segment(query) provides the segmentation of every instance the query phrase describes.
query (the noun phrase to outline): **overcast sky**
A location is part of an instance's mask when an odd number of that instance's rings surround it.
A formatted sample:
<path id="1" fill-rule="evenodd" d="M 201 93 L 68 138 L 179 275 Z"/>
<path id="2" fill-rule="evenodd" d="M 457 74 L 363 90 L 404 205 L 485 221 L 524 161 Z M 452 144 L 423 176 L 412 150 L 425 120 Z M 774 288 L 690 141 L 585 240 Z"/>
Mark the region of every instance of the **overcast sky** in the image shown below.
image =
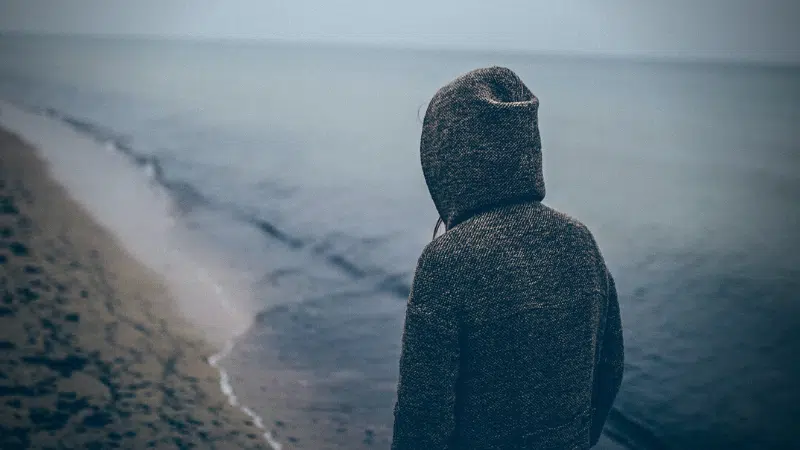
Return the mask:
<path id="1" fill-rule="evenodd" d="M 0 0 L 0 30 L 58 33 L 135 34 L 207 37 L 340 41 L 381 44 L 509 50 L 726 59 L 800 63 L 800 0 L 482 0 L 283 0 Z"/>

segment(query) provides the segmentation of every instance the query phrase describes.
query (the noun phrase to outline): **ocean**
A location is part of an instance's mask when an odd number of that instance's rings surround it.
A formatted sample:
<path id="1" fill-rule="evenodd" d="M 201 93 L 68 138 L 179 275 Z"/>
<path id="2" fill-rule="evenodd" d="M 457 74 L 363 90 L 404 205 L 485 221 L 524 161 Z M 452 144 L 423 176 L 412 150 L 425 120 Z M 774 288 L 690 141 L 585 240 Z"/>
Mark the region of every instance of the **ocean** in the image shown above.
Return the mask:
<path id="1" fill-rule="evenodd" d="M 128 219 L 178 222 L 187 241 L 202 249 L 193 260 L 210 277 L 224 277 L 234 293 L 231 301 L 250 318 L 219 362 L 240 403 L 261 419 L 271 438 L 289 448 L 310 448 L 297 436 L 308 436 L 334 449 L 388 448 L 405 304 L 416 260 L 430 238 L 437 217 L 419 166 L 419 134 L 427 102 L 441 85 L 472 68 L 499 64 L 513 69 L 539 98 L 547 204 L 580 219 L 593 231 L 616 279 L 620 298 L 626 350 L 626 374 L 600 447 L 640 449 L 793 449 L 800 415 L 800 237 L 796 229 L 800 219 L 800 68 L 744 65 L 259 43 L 107 38 L 4 36 L 0 38 L 0 98 L 70 127 L 125 158 L 127 166 L 169 198 L 169 208 L 151 208 L 133 188 L 130 202 L 103 209 L 122 228 Z M 92 195 L 101 201 L 105 191 L 121 189 L 101 158 L 71 164 L 67 153 L 52 162 L 77 178 L 96 180 Z M 128 233 L 126 244 L 147 256 L 160 252 L 146 232 Z M 215 298 L 211 289 L 195 288 L 193 296 Z"/>

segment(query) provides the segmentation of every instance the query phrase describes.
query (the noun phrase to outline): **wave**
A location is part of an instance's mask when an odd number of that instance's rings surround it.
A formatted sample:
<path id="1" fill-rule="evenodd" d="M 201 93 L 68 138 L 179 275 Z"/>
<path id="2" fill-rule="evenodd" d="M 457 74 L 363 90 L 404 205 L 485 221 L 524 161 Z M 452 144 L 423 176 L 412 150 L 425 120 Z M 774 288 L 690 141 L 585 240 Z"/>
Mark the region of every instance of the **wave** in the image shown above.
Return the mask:
<path id="1" fill-rule="evenodd" d="M 144 170 L 151 180 L 162 187 L 170 194 L 175 206 L 174 212 L 181 216 L 185 215 L 197 206 L 211 207 L 214 203 L 190 183 L 181 180 L 168 178 L 165 173 L 163 161 L 158 156 L 140 153 L 135 150 L 131 143 L 133 139 L 102 126 L 83 119 L 68 115 L 51 108 L 43 108 L 40 113 L 54 119 L 59 120 L 69 125 L 74 129 L 87 135 L 104 144 L 109 151 L 116 151 L 128 157 L 130 162 Z"/>
<path id="2" fill-rule="evenodd" d="M 268 237 L 275 239 L 283 243 L 292 249 L 299 250 L 303 249 L 307 243 L 303 240 L 297 237 L 292 236 L 286 232 L 281 230 L 274 224 L 266 220 L 241 212 L 236 212 L 235 216 L 241 220 L 250 224 L 259 230 Z"/>
<path id="3" fill-rule="evenodd" d="M 193 208 L 204 207 L 226 213 L 236 219 L 249 224 L 269 239 L 273 239 L 296 251 L 307 251 L 336 268 L 345 276 L 356 281 L 371 280 L 376 291 L 391 294 L 404 301 L 410 293 L 409 272 L 393 273 L 375 266 L 367 266 L 360 261 L 351 259 L 348 254 L 331 250 L 339 240 L 352 239 L 337 233 L 315 240 L 304 239 L 281 228 L 273 222 L 254 213 L 245 211 L 240 207 L 233 205 L 215 201 L 204 195 L 192 184 L 183 180 L 173 179 L 166 175 L 162 160 L 158 156 L 142 154 L 136 151 L 132 144 L 133 139 L 97 124 L 59 112 L 51 108 L 45 108 L 42 113 L 61 121 L 105 144 L 108 149 L 118 151 L 127 156 L 131 162 L 146 171 L 153 181 L 167 190 L 175 204 L 175 212 L 181 215 L 189 213 Z M 373 239 L 361 239 L 359 245 L 373 246 L 381 242 Z"/>

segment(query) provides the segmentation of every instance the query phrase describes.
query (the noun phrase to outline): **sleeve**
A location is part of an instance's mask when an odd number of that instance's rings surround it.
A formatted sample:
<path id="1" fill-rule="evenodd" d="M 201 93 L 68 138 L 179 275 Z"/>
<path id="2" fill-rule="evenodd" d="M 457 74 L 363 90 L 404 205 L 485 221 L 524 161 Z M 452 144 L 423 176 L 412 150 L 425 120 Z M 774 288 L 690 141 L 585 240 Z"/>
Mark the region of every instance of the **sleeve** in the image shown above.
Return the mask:
<path id="1" fill-rule="evenodd" d="M 436 450 L 452 448 L 455 426 L 455 409 L 456 388 L 459 366 L 459 320 L 456 309 L 449 297 L 449 291 L 438 276 L 425 266 L 424 254 L 417 266 L 407 306 L 399 367 L 399 377 L 394 415 L 392 450 L 416 450 L 423 449 Z"/>
<path id="2" fill-rule="evenodd" d="M 595 378 L 592 399 L 592 419 L 590 441 L 592 446 L 597 445 L 606 421 L 622 382 L 624 363 L 624 350 L 620 310 L 615 283 L 611 274 L 608 271 L 608 301 L 604 328 L 601 335 L 598 364 L 595 369 Z"/>

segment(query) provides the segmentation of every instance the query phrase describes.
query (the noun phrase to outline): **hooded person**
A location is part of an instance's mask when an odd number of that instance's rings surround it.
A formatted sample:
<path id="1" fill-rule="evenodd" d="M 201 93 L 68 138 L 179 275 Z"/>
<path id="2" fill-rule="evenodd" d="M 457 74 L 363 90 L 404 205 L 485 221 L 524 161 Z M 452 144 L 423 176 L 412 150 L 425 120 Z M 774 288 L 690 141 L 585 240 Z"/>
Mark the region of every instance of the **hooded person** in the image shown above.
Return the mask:
<path id="1" fill-rule="evenodd" d="M 405 317 L 393 427 L 392 450 L 482 449 L 586 449 L 597 443 L 623 377 L 623 344 L 619 306 L 614 282 L 591 232 L 582 223 L 543 204 L 545 192 L 537 114 L 539 101 L 514 72 L 500 66 L 470 71 L 438 90 L 426 110 L 421 139 L 421 163 L 426 183 L 446 232 L 432 240 L 423 250 L 416 267 Z"/>

